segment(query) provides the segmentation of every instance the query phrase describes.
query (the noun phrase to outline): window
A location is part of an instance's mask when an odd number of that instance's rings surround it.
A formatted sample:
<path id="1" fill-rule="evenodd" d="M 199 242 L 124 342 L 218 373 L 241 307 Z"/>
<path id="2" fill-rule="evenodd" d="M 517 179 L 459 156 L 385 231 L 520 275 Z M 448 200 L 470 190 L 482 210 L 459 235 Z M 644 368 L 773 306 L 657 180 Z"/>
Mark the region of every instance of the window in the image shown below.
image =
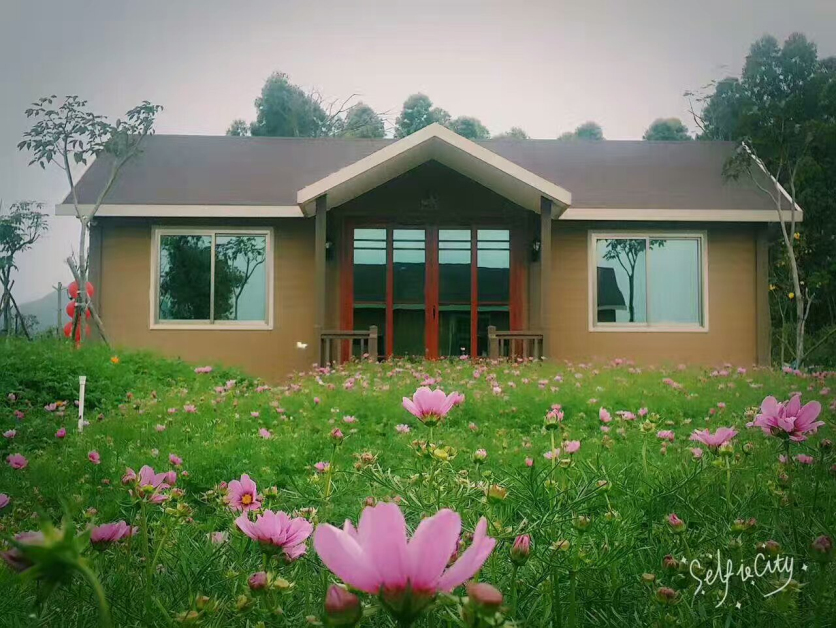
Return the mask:
<path id="1" fill-rule="evenodd" d="M 152 307 L 152 327 L 187 326 L 194 328 L 272 328 L 272 232 L 268 229 L 249 229 L 155 228 L 152 266 L 154 291 Z"/>
<path id="2" fill-rule="evenodd" d="M 614 233 L 610 234 L 592 234 L 590 250 L 592 327 L 598 330 L 618 330 L 649 331 L 706 330 L 707 324 L 705 261 L 705 234 L 653 234 Z"/>

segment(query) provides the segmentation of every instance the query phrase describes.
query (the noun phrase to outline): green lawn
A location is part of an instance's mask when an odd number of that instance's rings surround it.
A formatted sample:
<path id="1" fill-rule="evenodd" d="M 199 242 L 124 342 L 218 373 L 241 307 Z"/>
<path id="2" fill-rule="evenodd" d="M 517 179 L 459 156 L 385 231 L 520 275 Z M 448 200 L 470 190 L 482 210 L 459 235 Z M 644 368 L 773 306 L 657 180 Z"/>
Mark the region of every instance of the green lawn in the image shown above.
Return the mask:
<path id="1" fill-rule="evenodd" d="M 714 369 L 633 366 L 627 362 L 591 364 L 419 362 L 349 365 L 330 373 L 300 375 L 281 386 L 267 387 L 243 374 L 216 366 L 210 373 L 194 373 L 195 366 L 134 352 L 119 352 L 117 364 L 103 346 L 73 350 L 67 343 L 0 344 L 0 429 L 17 433 L 1 440 L 0 492 L 12 500 L 0 513 L 1 537 L 39 528 L 39 518 L 57 522 L 67 513 L 76 529 L 123 519 L 141 527 L 140 534 L 99 552 L 85 546 L 86 557 L 102 583 L 116 626 L 168 625 L 184 620 L 207 626 L 303 626 L 321 616 L 325 588 L 333 579 L 308 541 L 307 555 L 289 564 L 270 558 L 268 570 L 284 579 L 269 595 L 250 593 L 246 578 L 263 567 L 262 553 L 232 523 L 237 515 L 223 502 L 220 484 L 249 473 L 264 498 L 262 506 L 341 526 L 346 517 L 356 522 L 367 500 L 398 500 L 410 528 L 442 507 L 459 512 L 467 532 L 484 516 L 498 545 L 478 576 L 504 593 L 503 614 L 521 626 L 674 626 L 836 626 L 836 570 L 832 562 L 818 564 L 810 543 L 820 535 L 836 535 L 836 457 L 824 442 L 833 436 L 836 377 L 801 375 L 734 365 Z M 36 611 L 36 584 L 0 566 L 0 625 L 96 626 L 100 611 L 88 581 L 77 576 L 59 586 Z M 767 394 L 786 401 L 794 391 L 821 402 L 823 426 L 805 442 L 791 444 L 790 455 L 812 455 L 813 464 L 779 463 L 786 442 L 746 426 Z M 732 578 L 725 602 L 723 583 L 708 584 L 695 596 L 699 581 L 684 567 L 664 567 L 666 554 L 708 565 L 718 552 L 737 566 L 755 561 L 758 542 L 777 541 L 782 556 L 794 558 L 793 583 L 772 596 L 789 574 L 764 575 L 744 584 Z M 423 384 L 465 394 L 465 401 L 432 431 L 405 410 L 400 401 Z M 120 481 L 128 466 L 137 471 L 144 465 L 177 472 L 176 490 L 164 505 L 139 505 Z M 738 431 L 728 456 L 713 455 L 705 445 L 703 460 L 695 460 L 689 436 L 695 429 L 733 427 Z M 442 597 L 417 625 L 458 627 L 458 597 Z M 529 562 L 516 571 L 509 560 L 510 546 L 518 534 L 530 534 L 533 548 Z M 87 427 L 78 434 L 75 403 L 79 374 L 87 375 Z M 369 595 L 361 596 L 368 607 L 362 626 L 394 626 Z M 556 448 L 573 439 L 582 443 L 577 454 L 546 460 L 553 438 Z M 544 430 L 544 418 L 553 404 L 560 404 L 564 416 L 555 431 Z M 29 461 L 24 469 L 12 469 L 4 460 L 18 452 Z M 666 518 L 673 512 L 687 524 L 678 534 Z M 210 543 L 209 533 L 228 531 L 225 543 Z M 665 447 L 656 432 L 672 430 L 674 440 Z M 673 604 L 661 603 L 666 587 L 676 592 Z M 346 437 L 337 446 L 330 433 L 338 426 Z M 314 464 L 331 461 L 331 472 L 317 473 Z M 473 460 L 478 448 L 488 452 L 482 465 Z M 606 425 L 598 418 L 602 406 L 613 419 Z M 170 453 L 183 459 L 181 468 L 169 464 Z M 98 466 L 87 458 L 92 450 L 101 454 Z M 43 406 L 66 401 L 52 412 Z"/>

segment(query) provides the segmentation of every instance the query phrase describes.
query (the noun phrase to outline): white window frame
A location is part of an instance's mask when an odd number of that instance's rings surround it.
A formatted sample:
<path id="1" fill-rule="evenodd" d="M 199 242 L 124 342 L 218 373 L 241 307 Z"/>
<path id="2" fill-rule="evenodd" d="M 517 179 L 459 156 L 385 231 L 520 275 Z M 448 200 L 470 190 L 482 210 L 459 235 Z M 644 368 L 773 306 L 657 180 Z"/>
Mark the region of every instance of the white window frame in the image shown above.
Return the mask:
<path id="1" fill-rule="evenodd" d="M 149 326 L 151 330 L 215 330 L 219 331 L 272 330 L 274 325 L 274 284 L 273 227 L 228 227 L 224 226 L 212 227 L 201 226 L 191 227 L 171 227 L 153 226 L 152 231 L 151 260 L 151 276 L 149 300 L 150 304 L 150 317 Z M 249 235 L 266 237 L 265 265 L 266 295 L 266 321 L 260 321 L 173 321 L 159 321 L 159 293 L 160 283 L 159 270 L 161 237 L 172 235 L 212 236 L 212 287 L 210 297 L 213 308 L 215 248 L 216 237 L 226 235 Z"/>
<path id="2" fill-rule="evenodd" d="M 642 333 L 667 332 L 704 333 L 709 331 L 709 303 L 708 240 L 707 231 L 663 231 L 645 230 L 639 231 L 612 230 L 608 231 L 589 231 L 588 242 L 588 311 L 589 332 L 638 332 Z M 603 239 L 685 239 L 698 241 L 700 251 L 702 324 L 697 325 L 688 323 L 681 324 L 641 322 L 627 323 L 620 322 L 610 323 L 597 322 L 597 241 Z M 650 283 L 648 275 L 646 286 L 646 299 L 650 298 Z"/>

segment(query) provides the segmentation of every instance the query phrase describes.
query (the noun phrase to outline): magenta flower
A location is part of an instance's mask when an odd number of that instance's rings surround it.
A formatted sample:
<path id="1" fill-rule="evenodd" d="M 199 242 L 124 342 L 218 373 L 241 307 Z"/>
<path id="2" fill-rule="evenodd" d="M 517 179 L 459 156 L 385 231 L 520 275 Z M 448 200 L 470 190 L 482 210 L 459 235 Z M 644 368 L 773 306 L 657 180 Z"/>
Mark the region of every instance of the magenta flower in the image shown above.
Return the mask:
<path id="1" fill-rule="evenodd" d="M 698 460 L 702 459 L 704 453 L 702 449 L 697 447 L 690 449 L 694 459 Z"/>
<path id="2" fill-rule="evenodd" d="M 99 465 L 101 461 L 100 456 L 100 454 L 96 451 L 90 451 L 87 456 L 89 461 L 93 464 L 95 465 Z"/>
<path id="3" fill-rule="evenodd" d="M 330 463 L 328 462 L 321 461 L 314 464 L 314 467 L 317 472 L 321 474 L 326 473 L 330 468 Z"/>
<path id="4" fill-rule="evenodd" d="M 612 417 L 610 413 L 605 408 L 601 407 L 599 410 L 599 418 L 603 423 L 608 423 L 612 421 Z"/>
<path id="5" fill-rule="evenodd" d="M 178 467 L 182 465 L 183 463 L 183 459 L 173 453 L 169 453 L 169 462 L 173 465 Z"/>
<path id="6" fill-rule="evenodd" d="M 3 432 L 3 436 L 7 439 L 14 439 L 17 433 L 16 430 L 12 429 Z"/>
<path id="7" fill-rule="evenodd" d="M 331 571 L 353 588 L 372 594 L 380 594 L 387 609 L 404 621 L 409 622 L 419 615 L 439 592 L 449 592 L 473 577 L 493 551 L 496 540 L 487 536 L 487 521 L 483 516 L 477 524 L 471 546 L 447 568 L 458 547 L 461 525 L 459 514 L 445 508 L 419 524 L 408 541 L 406 523 L 399 507 L 392 503 L 381 503 L 376 506 L 364 508 L 357 529 L 347 520 L 342 529 L 326 524 L 319 525 L 314 536 L 314 546 L 320 558 Z"/>
<path id="8" fill-rule="evenodd" d="M 575 440 L 573 441 L 564 441 L 563 445 L 563 449 L 565 453 L 570 454 L 575 454 L 580 449 L 581 445 L 580 441 Z"/>
<path id="9" fill-rule="evenodd" d="M 814 457 L 804 454 L 797 454 L 794 458 L 797 462 L 801 464 L 810 465 L 814 464 Z"/>
<path id="10" fill-rule="evenodd" d="M 448 396 L 440 389 L 432 390 L 425 386 L 418 388 L 411 399 L 403 397 L 403 407 L 422 422 L 431 427 L 436 425 L 443 420 L 453 407 L 462 403 L 465 397 L 455 391 Z"/>
<path id="11" fill-rule="evenodd" d="M 91 529 L 90 540 L 93 545 L 100 549 L 110 544 L 131 536 L 137 533 L 138 528 L 129 526 L 124 520 L 116 522 L 96 526 Z"/>
<path id="12" fill-rule="evenodd" d="M 10 502 L 11 501 L 8 495 L 0 493 L 0 510 L 4 509 Z"/>
<path id="13" fill-rule="evenodd" d="M 33 566 L 33 564 L 20 548 L 13 546 L 10 550 L 0 552 L 0 556 L 14 572 L 22 572 Z M 45 538 L 43 532 L 39 531 L 27 531 L 18 534 L 14 537 L 14 541 L 20 545 L 35 546 L 45 545 Z"/>
<path id="14" fill-rule="evenodd" d="M 18 454 L 12 454 L 7 457 L 7 462 L 10 467 L 17 470 L 22 469 L 28 466 L 28 461 L 22 454 L 16 453 Z"/>
<path id="15" fill-rule="evenodd" d="M 260 428 L 258 431 L 259 436 L 264 439 L 268 439 L 272 438 L 272 433 L 268 430 L 265 428 Z"/>
<path id="16" fill-rule="evenodd" d="M 245 535 L 261 544 L 263 551 L 283 550 L 286 560 L 291 561 L 303 555 L 306 551 L 305 541 L 313 531 L 313 525 L 302 517 L 291 518 L 284 512 L 274 512 L 266 509 L 263 514 L 257 516 L 255 522 L 249 520 L 246 512 L 241 514 L 234 522 Z"/>
<path id="17" fill-rule="evenodd" d="M 772 396 L 766 397 L 761 406 L 761 412 L 752 423 L 747 424 L 747 427 L 760 427 L 766 435 L 786 437 L 795 442 L 801 442 L 807 439 L 806 433 L 815 433 L 820 426 L 824 425 L 824 421 L 815 421 L 821 411 L 821 404 L 817 401 L 810 401 L 802 407 L 801 402 L 801 394 L 796 394 L 788 402 L 780 403 Z"/>
<path id="18" fill-rule="evenodd" d="M 690 435 L 690 440 L 702 443 L 712 449 L 716 449 L 728 443 L 737 435 L 737 431 L 732 428 L 726 427 L 719 427 L 713 435 L 708 429 L 696 430 Z"/>
<path id="19" fill-rule="evenodd" d="M 226 499 L 227 503 L 232 510 L 245 512 L 251 510 L 257 509 L 261 507 L 260 497 L 257 493 L 257 488 L 255 483 L 247 474 L 243 474 L 239 480 L 232 480 L 228 486 Z"/>
<path id="20" fill-rule="evenodd" d="M 659 439 L 664 441 L 673 442 L 675 438 L 675 433 L 670 430 L 659 430 L 656 435 Z"/>
<path id="21" fill-rule="evenodd" d="M 55 438 L 61 439 L 65 438 L 67 433 L 66 429 L 62 426 L 55 434 Z"/>
<path id="22" fill-rule="evenodd" d="M 409 426 L 405 424 L 398 424 L 395 428 L 398 433 L 402 434 L 406 434 L 410 432 L 411 430 Z"/>
<path id="23" fill-rule="evenodd" d="M 152 503 L 158 504 L 165 501 L 169 498 L 165 493 L 176 481 L 177 475 L 174 471 L 170 471 L 161 473 L 155 473 L 154 469 L 145 464 L 140 470 L 139 474 L 135 473 L 132 469 L 127 468 L 125 474 L 122 479 L 122 484 L 136 484 L 136 491 L 135 496 L 142 499 L 146 499 Z"/>
<path id="24" fill-rule="evenodd" d="M 683 520 L 674 513 L 672 513 L 667 516 L 666 520 L 670 528 L 676 533 L 680 533 L 685 531 L 686 525 Z"/>

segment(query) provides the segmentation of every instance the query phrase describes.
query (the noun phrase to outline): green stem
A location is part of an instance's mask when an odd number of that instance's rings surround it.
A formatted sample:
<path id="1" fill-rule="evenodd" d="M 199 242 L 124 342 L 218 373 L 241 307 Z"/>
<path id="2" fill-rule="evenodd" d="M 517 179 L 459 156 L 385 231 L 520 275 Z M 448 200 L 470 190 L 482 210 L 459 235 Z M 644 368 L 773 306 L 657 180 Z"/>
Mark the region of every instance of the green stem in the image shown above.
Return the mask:
<path id="1" fill-rule="evenodd" d="M 100 625 L 106 628 L 111 628 L 113 625 L 110 609 L 104 590 L 98 578 L 86 563 L 83 560 L 78 562 L 78 568 L 87 580 L 93 589 L 98 602 L 100 614 Z"/>
<path id="2" fill-rule="evenodd" d="M 570 582 L 570 625 L 573 628 L 577 628 L 578 624 L 577 584 L 577 546 L 573 543 L 572 558 L 572 567 L 569 574 Z"/>
<path id="3" fill-rule="evenodd" d="M 562 616 L 562 609 L 560 603 L 560 597 L 558 585 L 558 579 L 557 568 L 555 567 L 552 571 L 551 577 L 552 591 L 552 602 L 551 606 L 552 616 L 552 628 L 562 628 L 563 623 Z"/>
<path id="4" fill-rule="evenodd" d="M 731 464 L 730 459 L 728 456 L 726 459 L 726 501 L 728 506 L 731 507 Z"/>
<path id="5" fill-rule="evenodd" d="M 644 473 L 647 474 L 648 470 L 647 463 L 647 438 L 646 433 L 643 436 L 642 454 L 643 466 Z"/>
<path id="6" fill-rule="evenodd" d="M 516 617 L 517 611 L 517 575 L 518 567 L 516 564 L 512 564 L 512 577 L 510 597 L 510 603 L 511 613 L 512 617 Z"/>

